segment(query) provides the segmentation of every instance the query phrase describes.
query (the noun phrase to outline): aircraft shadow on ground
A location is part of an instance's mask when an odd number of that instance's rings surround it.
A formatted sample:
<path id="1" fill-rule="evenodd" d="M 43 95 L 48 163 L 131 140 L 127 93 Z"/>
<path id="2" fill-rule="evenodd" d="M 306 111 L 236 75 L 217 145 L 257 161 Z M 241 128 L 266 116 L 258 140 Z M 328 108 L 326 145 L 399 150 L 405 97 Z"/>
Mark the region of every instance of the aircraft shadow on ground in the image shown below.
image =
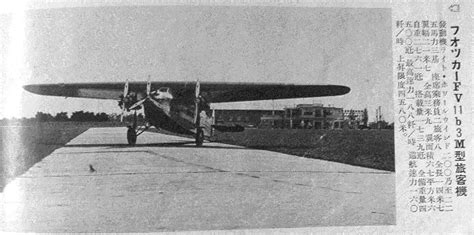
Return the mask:
<path id="1" fill-rule="evenodd" d="M 184 141 L 180 142 L 176 142 L 156 143 L 150 143 L 130 145 L 125 143 L 123 144 L 68 144 L 62 147 L 68 148 L 77 147 L 102 147 L 121 148 L 125 148 L 148 147 L 175 147 L 187 148 L 220 149 L 234 149 L 243 150 L 247 149 L 247 148 L 236 146 L 224 146 L 206 145 L 206 143 L 204 143 L 204 145 L 199 147 L 195 146 L 195 142 L 193 141 Z"/>

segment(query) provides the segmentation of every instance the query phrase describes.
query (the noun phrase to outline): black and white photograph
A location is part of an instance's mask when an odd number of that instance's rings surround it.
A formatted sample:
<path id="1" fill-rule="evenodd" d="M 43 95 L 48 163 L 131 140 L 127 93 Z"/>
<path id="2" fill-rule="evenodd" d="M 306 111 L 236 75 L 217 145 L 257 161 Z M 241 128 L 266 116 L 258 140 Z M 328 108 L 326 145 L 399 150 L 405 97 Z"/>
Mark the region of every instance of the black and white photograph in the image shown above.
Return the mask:
<path id="1" fill-rule="evenodd" d="M 396 207 L 393 64 L 392 59 L 392 10 L 388 8 L 294 6 L 290 5 L 138 4 L 122 2 L 41 4 L 25 11 L 14 11 L 0 14 L 0 73 L 4 81 L 0 90 L 0 110 L 1 230 L 9 232 L 173 232 L 270 229 L 358 226 L 396 226 Z"/>

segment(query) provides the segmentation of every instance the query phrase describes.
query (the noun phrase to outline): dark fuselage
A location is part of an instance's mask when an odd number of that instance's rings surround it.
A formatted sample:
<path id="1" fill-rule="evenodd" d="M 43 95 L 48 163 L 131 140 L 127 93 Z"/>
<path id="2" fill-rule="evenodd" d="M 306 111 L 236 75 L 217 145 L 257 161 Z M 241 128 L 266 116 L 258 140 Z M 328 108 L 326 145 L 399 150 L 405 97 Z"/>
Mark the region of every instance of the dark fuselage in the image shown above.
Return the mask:
<path id="1" fill-rule="evenodd" d="M 143 105 L 146 118 L 149 123 L 157 128 L 180 134 L 192 135 L 196 132 L 196 127 L 194 123 L 195 108 L 195 104 L 188 101 L 189 100 L 165 99 L 157 99 L 151 98 L 154 99 L 145 101 Z M 201 125 L 203 128 L 206 136 L 209 135 L 212 122 L 212 117 L 208 116 L 209 112 L 202 111 L 200 115 Z"/>

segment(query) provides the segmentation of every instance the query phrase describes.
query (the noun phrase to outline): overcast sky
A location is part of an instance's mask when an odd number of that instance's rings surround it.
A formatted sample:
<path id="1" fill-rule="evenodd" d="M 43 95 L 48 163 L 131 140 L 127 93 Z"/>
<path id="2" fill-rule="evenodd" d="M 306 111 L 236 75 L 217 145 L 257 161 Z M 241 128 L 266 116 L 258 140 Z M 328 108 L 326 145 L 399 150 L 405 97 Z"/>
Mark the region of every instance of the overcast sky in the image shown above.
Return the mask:
<path id="1" fill-rule="evenodd" d="M 329 84 L 350 86 L 351 92 L 345 96 L 285 101 L 240 103 L 232 108 L 281 108 L 300 103 L 321 103 L 347 109 L 369 109 L 370 120 L 374 119 L 376 106 L 381 106 L 386 120 L 393 121 L 393 101 L 391 39 L 391 17 L 389 9 L 282 7 L 139 6 L 101 7 L 46 9 L 28 11 L 25 15 L 4 14 L 0 16 L 0 76 L 8 85 L 3 85 L 2 100 L 16 98 L 21 103 L 16 111 L 11 111 L 10 105 L 0 105 L 0 118 L 14 115 L 31 117 L 38 111 L 54 113 L 62 111 L 70 112 L 80 110 L 120 113 L 117 102 L 111 101 L 38 96 L 21 90 L 14 95 L 6 89 L 22 84 L 45 83 L 106 82 L 146 81 L 148 76 L 157 81 L 208 81 L 275 82 L 309 84 Z M 21 30 L 11 30 L 12 25 Z"/>

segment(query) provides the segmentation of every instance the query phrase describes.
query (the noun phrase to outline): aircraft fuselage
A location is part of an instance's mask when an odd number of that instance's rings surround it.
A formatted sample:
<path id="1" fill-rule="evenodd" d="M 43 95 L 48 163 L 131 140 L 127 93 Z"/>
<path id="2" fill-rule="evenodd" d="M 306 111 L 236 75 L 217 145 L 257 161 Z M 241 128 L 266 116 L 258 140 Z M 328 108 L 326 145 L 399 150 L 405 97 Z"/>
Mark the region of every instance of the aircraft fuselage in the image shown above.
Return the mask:
<path id="1" fill-rule="evenodd" d="M 172 91 L 168 88 L 161 88 L 156 91 L 143 103 L 145 118 L 151 125 L 157 128 L 180 134 L 192 135 L 195 134 L 196 126 L 194 122 L 195 116 L 195 103 L 192 97 L 177 99 L 172 95 Z M 204 104 L 200 116 L 200 127 L 202 127 L 205 136 L 210 136 L 212 122 L 212 118 L 208 104 Z M 138 99 L 145 96 L 142 94 L 137 94 Z"/>

